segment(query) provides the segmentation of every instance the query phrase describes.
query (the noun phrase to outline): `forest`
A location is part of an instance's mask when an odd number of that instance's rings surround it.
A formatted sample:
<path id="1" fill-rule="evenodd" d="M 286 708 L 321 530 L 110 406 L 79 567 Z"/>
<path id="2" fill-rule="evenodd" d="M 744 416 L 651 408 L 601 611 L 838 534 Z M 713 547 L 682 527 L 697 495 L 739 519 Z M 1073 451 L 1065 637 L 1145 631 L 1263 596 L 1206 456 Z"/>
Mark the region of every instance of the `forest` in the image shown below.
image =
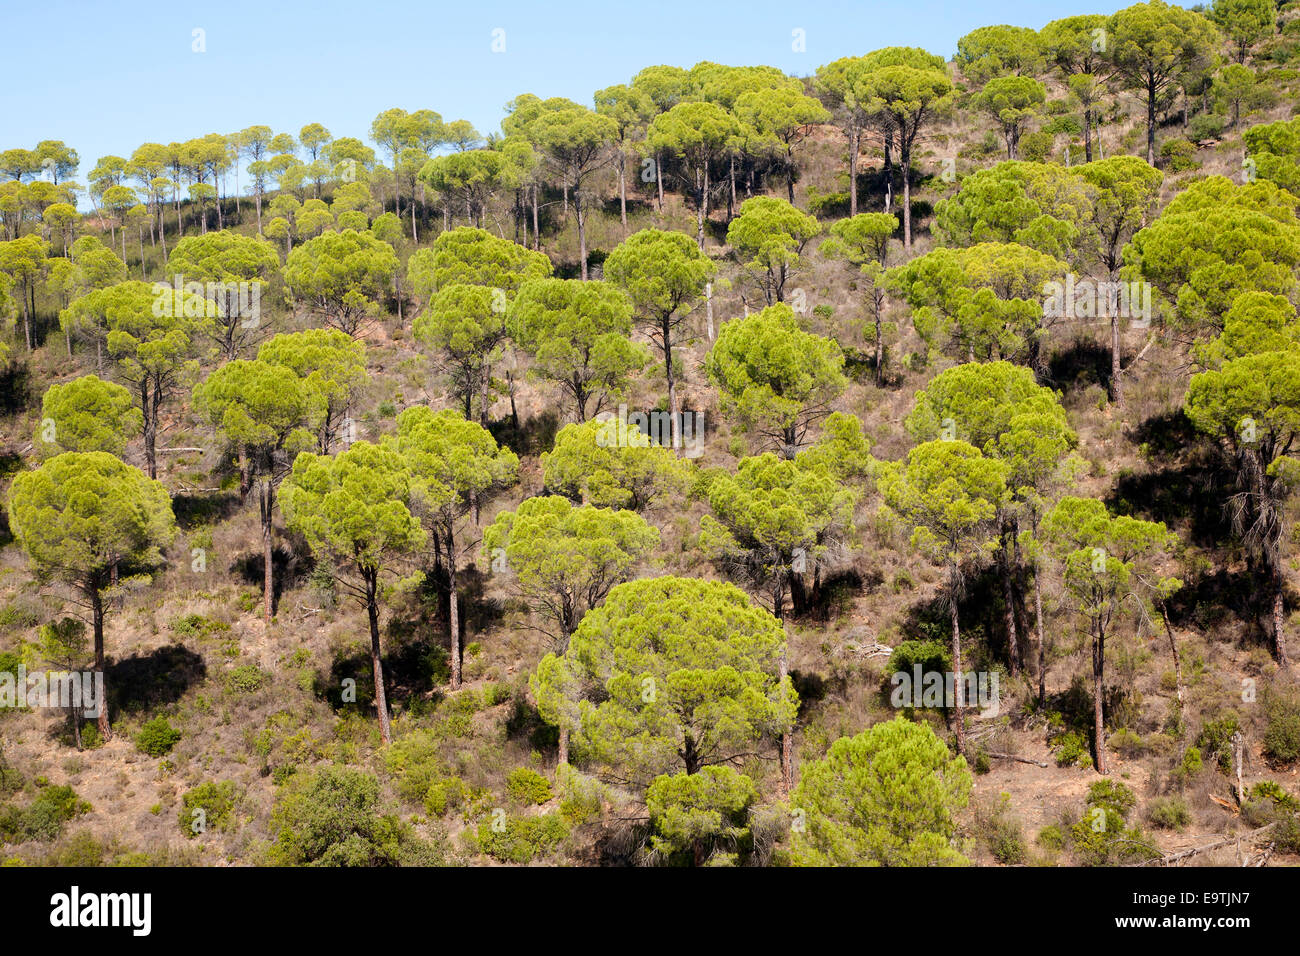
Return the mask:
<path id="1" fill-rule="evenodd" d="M 1223 0 L 1192 8 L 1153 1 L 1029 26 L 983 25 L 944 51 L 886 45 L 791 74 L 770 65 L 640 65 L 584 101 L 519 92 L 490 131 L 458 118 L 454 88 L 428 109 L 382 108 L 367 129 L 253 126 L 174 143 L 160 111 L 155 141 L 91 160 L 67 139 L 0 143 L 0 857 L 3 866 L 1221 866 L 1300 865 L 1300 530 L 1300 2 Z"/>

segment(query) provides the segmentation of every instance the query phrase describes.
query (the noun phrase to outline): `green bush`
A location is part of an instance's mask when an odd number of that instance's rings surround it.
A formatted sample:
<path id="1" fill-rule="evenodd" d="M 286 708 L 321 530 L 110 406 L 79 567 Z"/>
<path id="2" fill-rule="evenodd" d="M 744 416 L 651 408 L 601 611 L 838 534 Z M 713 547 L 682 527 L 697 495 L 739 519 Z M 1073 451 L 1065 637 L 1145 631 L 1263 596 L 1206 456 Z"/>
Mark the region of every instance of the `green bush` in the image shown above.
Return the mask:
<path id="1" fill-rule="evenodd" d="M 272 865 L 357 866 L 429 865 L 441 861 L 441 849 L 415 838 L 409 825 L 390 814 L 381 813 L 378 779 L 371 774 L 345 766 L 326 765 L 311 773 L 296 773 L 282 792 L 272 812 L 271 825 L 274 841 L 267 855 Z"/>
<path id="2" fill-rule="evenodd" d="M 77 796 L 72 787 L 64 785 L 56 786 L 47 785 L 42 787 L 29 806 L 21 809 L 11 806 L 0 809 L 0 842 L 24 842 L 28 840 L 51 841 L 59 835 L 65 823 L 91 810 L 91 805 Z"/>
<path id="3" fill-rule="evenodd" d="M 427 790 L 424 800 L 424 805 L 427 811 L 434 816 L 443 817 L 450 810 L 460 805 L 464 800 L 468 792 L 468 788 L 460 777 L 452 776 L 431 783 Z"/>
<path id="4" fill-rule="evenodd" d="M 1045 162 L 1052 152 L 1054 144 L 1054 137 L 1051 133 L 1044 131 L 1024 133 L 1019 142 L 1020 159 L 1031 162 Z"/>
<path id="5" fill-rule="evenodd" d="M 544 804 L 553 798 L 552 789 L 548 779 L 527 767 L 518 767 L 507 776 L 506 790 L 508 797 L 516 803 L 523 806 Z"/>
<path id="6" fill-rule="evenodd" d="M 1147 817 L 1151 825 L 1159 829 L 1176 830 L 1184 830 L 1191 822 L 1190 812 L 1185 800 L 1181 797 L 1155 798 L 1149 806 L 1147 812 Z"/>
<path id="7" fill-rule="evenodd" d="M 260 689 L 270 682 L 270 675 L 257 666 L 252 664 L 238 665 L 226 675 L 226 687 L 234 693 L 248 694 Z"/>
<path id="8" fill-rule="evenodd" d="M 1174 173 L 1199 169 L 1201 164 L 1195 160 L 1196 150 L 1195 145 L 1187 139 L 1178 138 L 1165 141 L 1162 145 L 1160 151 L 1163 169 Z"/>
<path id="9" fill-rule="evenodd" d="M 491 815 L 481 822 L 477 830 L 477 843 L 480 851 L 502 862 L 527 863 L 557 848 L 569 833 L 569 827 L 560 814 L 552 813 L 538 816 L 527 817 Z"/>
<path id="10" fill-rule="evenodd" d="M 139 751 L 153 757 L 161 757 L 171 752 L 182 736 L 182 732 L 174 728 L 164 716 L 157 716 L 143 725 L 134 738 L 134 743 Z"/>
<path id="11" fill-rule="evenodd" d="M 176 618 L 170 622 L 169 627 L 174 633 L 183 638 L 204 638 L 216 633 L 230 631 L 230 625 L 195 613 Z"/>
<path id="12" fill-rule="evenodd" d="M 1062 850 L 1066 844 L 1065 836 L 1060 826 L 1053 824 L 1045 827 L 1039 831 L 1036 839 L 1039 845 L 1050 850 Z"/>
<path id="13" fill-rule="evenodd" d="M 1076 731 L 1069 731 L 1054 739 L 1051 743 L 1056 752 L 1056 759 L 1057 765 L 1062 767 L 1076 765 L 1085 769 L 1092 766 L 1092 759 L 1087 740 L 1084 735 Z"/>
<path id="14" fill-rule="evenodd" d="M 1230 773 L 1232 769 L 1233 750 L 1231 738 L 1239 730 L 1239 718 L 1235 712 L 1229 711 L 1220 718 L 1204 722 L 1195 744 L 1204 760 L 1215 762 L 1221 772 Z"/>
<path id="15" fill-rule="evenodd" d="M 1294 697 L 1271 692 L 1266 695 L 1264 702 L 1264 711 L 1267 723 L 1262 742 L 1264 755 L 1278 763 L 1290 763 L 1300 757 L 1300 702 Z"/>
<path id="16" fill-rule="evenodd" d="M 233 821 L 236 792 L 234 783 L 230 781 L 215 782 L 207 781 L 189 790 L 183 795 L 178 820 L 182 832 L 191 839 L 210 831 L 226 831 Z"/>
<path id="17" fill-rule="evenodd" d="M 1133 790 L 1123 783 L 1109 779 L 1102 779 L 1091 784 L 1086 799 L 1087 805 L 1091 807 L 1103 807 L 1113 810 L 1125 819 L 1136 804 L 1136 797 Z"/>

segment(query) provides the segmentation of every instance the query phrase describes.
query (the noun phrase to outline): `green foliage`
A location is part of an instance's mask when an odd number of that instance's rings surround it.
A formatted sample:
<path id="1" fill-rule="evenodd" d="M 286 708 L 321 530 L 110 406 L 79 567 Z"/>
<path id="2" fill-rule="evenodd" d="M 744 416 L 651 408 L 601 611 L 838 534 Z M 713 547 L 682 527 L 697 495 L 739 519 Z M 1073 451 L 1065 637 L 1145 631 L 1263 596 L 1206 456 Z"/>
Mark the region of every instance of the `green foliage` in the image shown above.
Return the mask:
<path id="1" fill-rule="evenodd" d="M 966 862 L 953 843 L 957 829 L 953 815 L 968 803 L 972 780 L 963 757 L 954 757 L 928 727 L 899 718 L 873 726 L 855 737 L 836 740 L 825 759 L 804 764 L 791 804 L 803 813 L 803 829 L 796 831 L 790 857 L 799 865 L 960 865 Z"/>
<path id="2" fill-rule="evenodd" d="M 802 445 L 811 425 L 829 412 L 829 404 L 848 386 L 843 371 L 844 356 L 837 342 L 802 330 L 789 305 L 779 304 L 725 324 L 703 365 L 710 379 L 719 390 L 723 413 L 736 421 L 739 426 L 788 449 Z"/>
<path id="3" fill-rule="evenodd" d="M 1123 255 L 1127 273 L 1147 280 L 1172 307 L 1168 318 L 1176 327 L 1201 334 L 1218 332 L 1233 301 L 1244 292 L 1253 290 L 1287 296 L 1297 288 L 1296 270 L 1300 265 L 1300 222 L 1296 215 L 1294 198 L 1266 180 L 1237 185 L 1221 175 L 1195 181 L 1171 200 L 1157 219 L 1134 235 Z"/>
<path id="4" fill-rule="evenodd" d="M 807 243 L 821 232 L 821 224 L 812 216 L 802 212 L 783 199 L 756 195 L 742 203 L 739 214 L 728 227 L 727 240 L 747 276 L 762 291 L 768 306 L 785 301 L 788 286 L 803 264 L 802 254 Z"/>
<path id="5" fill-rule="evenodd" d="M 381 812 L 378 780 L 362 770 L 328 764 L 309 774 L 295 774 L 277 801 L 270 818 L 274 840 L 269 852 L 270 863 L 282 866 L 390 866 L 410 862 L 441 862 L 437 848 L 422 844 L 398 818 Z"/>
<path id="6" fill-rule="evenodd" d="M 41 400 L 41 423 L 36 428 L 33 446 L 42 460 L 66 452 L 105 452 L 120 457 L 129 441 L 139 435 L 143 426 L 143 416 L 127 389 L 117 384 L 104 381 L 93 375 L 86 375 L 62 385 L 51 385 Z"/>
<path id="7" fill-rule="evenodd" d="M 704 862 L 707 848 L 719 843 L 733 846 L 748 836 L 747 818 L 749 809 L 757 800 L 757 792 L 751 779 L 730 767 L 709 766 L 693 774 L 682 773 L 660 776 L 652 782 L 646 793 L 646 804 L 655 829 L 650 844 L 655 850 L 668 856 L 693 847 L 695 862 Z"/>
<path id="8" fill-rule="evenodd" d="M 368 233 L 348 229 L 341 232 L 328 232 L 308 240 L 290 253 L 284 269 L 284 282 L 295 297 L 323 317 L 328 324 L 353 336 L 378 313 L 378 298 L 388 292 L 398 268 L 398 260 L 391 246 Z"/>
<path id="9" fill-rule="evenodd" d="M 1147 809 L 1147 817 L 1152 826 L 1158 829 L 1181 831 L 1185 829 L 1190 825 L 1191 817 L 1190 811 L 1185 800 L 1180 797 L 1160 797 L 1152 800 Z"/>
<path id="10" fill-rule="evenodd" d="M 30 840 L 51 841 L 59 835 L 67 822 L 93 809 L 88 802 L 78 797 L 71 786 L 41 785 L 34 799 L 24 808 L 20 809 L 14 806 L 0 807 L 0 842 L 23 842 Z"/>
<path id="11" fill-rule="evenodd" d="M 477 831 L 477 845 L 480 851 L 502 862 L 524 864 L 551 853 L 565 840 L 569 833 L 569 826 L 558 812 L 537 816 L 524 816 L 490 817 L 479 824 Z M 498 818 L 501 822 L 499 830 L 494 824 Z"/>
<path id="12" fill-rule="evenodd" d="M 660 533 L 634 512 L 609 510 L 588 505 L 574 507 L 567 498 L 543 496 L 524 500 L 515 512 L 503 511 L 483 533 L 484 558 L 494 567 L 494 552 L 501 551 L 523 597 L 555 626 L 554 638 L 562 645 L 586 612 L 605 598 L 608 590 L 628 577 L 634 565 L 657 546 Z"/>
<path id="13" fill-rule="evenodd" d="M 524 285 L 509 310 L 507 325 L 516 344 L 534 358 L 531 374 L 557 385 L 574 406 L 578 422 L 588 419 L 589 406 L 594 404 L 593 413 L 600 410 L 605 404 L 623 394 L 629 375 L 643 368 L 647 360 L 644 348 L 628 339 L 632 329 L 632 303 L 622 291 L 604 282 L 557 279 L 538 279 Z"/>
<path id="14" fill-rule="evenodd" d="M 270 683 L 271 676 L 255 664 L 243 664 L 235 667 L 226 676 L 226 687 L 234 693 L 243 694 L 252 694 Z"/>
<path id="15" fill-rule="evenodd" d="M 617 419 L 566 425 L 557 433 L 552 451 L 541 454 L 544 484 L 547 489 L 598 507 L 623 508 L 639 511 L 661 502 L 680 498 L 685 492 L 689 478 L 690 466 L 678 459 L 670 449 L 654 443 L 648 435 L 630 425 L 621 436 Z"/>
<path id="16" fill-rule="evenodd" d="M 553 798 L 550 782 L 543 776 L 527 767 L 517 767 L 507 776 L 506 789 L 507 796 L 518 805 L 524 806 L 544 804 Z"/>
<path id="17" fill-rule="evenodd" d="M 233 825 L 237 794 L 236 787 L 232 781 L 206 781 L 184 792 L 182 796 L 178 819 L 179 827 L 189 840 L 211 831 L 225 832 Z"/>
<path id="18" fill-rule="evenodd" d="M 1230 773 L 1232 769 L 1233 751 L 1231 738 L 1239 729 L 1239 716 L 1231 711 L 1220 717 L 1204 721 L 1201 729 L 1195 741 L 1195 745 L 1206 760 L 1213 761 L 1222 773 Z"/>
<path id="19" fill-rule="evenodd" d="M 1268 758 L 1281 764 L 1291 763 L 1300 758 L 1300 700 L 1293 694 L 1270 690 L 1263 702 L 1267 724 L 1262 740 L 1262 750 Z"/>
<path id="20" fill-rule="evenodd" d="M 1008 359 L 1035 366 L 1040 360 L 1045 317 L 1043 303 L 1045 283 L 1062 279 L 1070 268 L 1055 257 L 1016 243 L 985 242 L 961 249 L 938 248 L 886 273 L 887 286 L 910 305 L 915 329 L 925 342 L 962 360 Z"/>
<path id="21" fill-rule="evenodd" d="M 832 546 L 850 533 L 858 490 L 841 485 L 836 476 L 816 467 L 815 462 L 783 460 L 770 453 L 740 460 L 736 475 L 717 475 L 708 486 L 707 497 L 712 513 L 700 519 L 700 549 L 721 568 L 757 589 L 771 588 L 774 613 L 782 614 L 783 594 L 794 576 L 813 572 L 826 558 Z"/>
<path id="22" fill-rule="evenodd" d="M 136 748 L 141 752 L 152 757 L 162 757 L 169 753 L 182 737 L 181 731 L 173 728 L 168 720 L 160 715 L 145 723 L 135 737 Z"/>
<path id="23" fill-rule="evenodd" d="M 605 603 L 587 612 L 563 655 L 547 654 L 529 681 L 544 720 L 571 728 L 576 754 L 601 767 L 617 767 L 620 777 L 648 782 L 658 775 L 682 767 L 689 773 L 721 762 L 730 754 L 785 731 L 793 723 L 798 701 L 789 679 L 779 680 L 777 674 L 786 643 L 780 623 L 769 613 L 752 605 L 741 590 L 727 584 L 671 576 L 623 583 L 610 591 Z"/>

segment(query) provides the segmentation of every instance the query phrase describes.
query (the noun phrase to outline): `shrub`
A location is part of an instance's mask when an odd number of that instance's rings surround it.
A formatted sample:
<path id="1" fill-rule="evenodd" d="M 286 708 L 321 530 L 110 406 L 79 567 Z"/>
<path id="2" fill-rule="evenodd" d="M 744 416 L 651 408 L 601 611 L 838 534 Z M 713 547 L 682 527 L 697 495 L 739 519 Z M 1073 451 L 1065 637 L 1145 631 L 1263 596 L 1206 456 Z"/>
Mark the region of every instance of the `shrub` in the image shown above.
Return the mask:
<path id="1" fill-rule="evenodd" d="M 230 630 L 230 625 L 222 622 L 216 621 L 196 613 L 176 618 L 170 622 L 169 627 L 174 633 L 183 638 L 204 638 L 213 634 Z"/>
<path id="2" fill-rule="evenodd" d="M 1083 734 L 1076 731 L 1069 731 L 1052 740 L 1051 744 L 1056 750 L 1056 764 L 1061 767 L 1075 765 L 1086 769 L 1092 766 L 1092 758 L 1087 741 Z"/>
<path id="3" fill-rule="evenodd" d="M 1264 754 L 1277 763 L 1290 763 L 1300 757 L 1300 702 L 1294 697 L 1271 692 L 1265 696 L 1264 709 L 1267 725 L 1262 742 Z"/>
<path id="4" fill-rule="evenodd" d="M 252 664 L 238 665 L 226 675 L 226 685 L 229 690 L 236 693 L 247 694 L 255 692 L 265 686 L 271 680 L 270 675 L 257 666 Z"/>
<path id="5" fill-rule="evenodd" d="M 1233 754 L 1231 738 L 1239 730 L 1239 719 L 1237 713 L 1229 711 L 1223 717 L 1204 722 L 1201 730 L 1195 742 L 1195 746 L 1200 749 L 1200 754 L 1204 759 L 1214 761 L 1221 772 L 1231 773 Z"/>
<path id="6" fill-rule="evenodd" d="M 236 792 L 234 783 L 230 781 L 215 782 L 207 781 L 186 792 L 182 798 L 178 819 L 181 830 L 188 838 L 192 839 L 211 830 L 226 831 L 233 821 Z"/>
<path id="7" fill-rule="evenodd" d="M 559 813 L 528 817 L 503 817 L 499 814 L 493 814 L 480 823 L 477 832 L 477 843 L 480 851 L 502 862 L 527 863 L 542 855 L 554 851 L 569 833 L 568 825 Z"/>
<path id="8" fill-rule="evenodd" d="M 1170 797 L 1168 798 L 1157 798 L 1152 801 L 1147 810 L 1147 817 L 1151 825 L 1159 829 L 1176 830 L 1184 830 L 1191 822 L 1190 812 L 1185 800 L 1180 797 Z"/>
<path id="9" fill-rule="evenodd" d="M 393 815 L 381 813 L 378 779 L 371 774 L 348 767 L 327 765 L 309 774 L 295 774 L 273 809 L 271 822 L 274 841 L 267 855 L 274 865 L 349 866 L 388 866 L 410 861 L 429 863 L 440 859 L 440 850 L 415 838 L 409 827 Z"/>
<path id="10" fill-rule="evenodd" d="M 1130 811 L 1136 804 L 1136 797 L 1132 789 L 1122 783 L 1109 779 L 1097 780 L 1090 785 L 1086 799 L 1087 805 L 1091 807 L 1103 807 L 1113 810 L 1126 820 Z"/>
<path id="11" fill-rule="evenodd" d="M 24 809 L 9 807 L 0 812 L 0 842 L 24 842 L 28 840 L 51 841 L 59 835 L 65 823 L 93 809 L 88 802 L 79 798 L 70 786 L 53 786 L 47 785 L 42 787 L 31 803 Z"/>
<path id="12" fill-rule="evenodd" d="M 1031 162 L 1045 162 L 1052 152 L 1054 144 L 1054 137 L 1051 133 L 1044 131 L 1037 131 L 1024 134 L 1021 138 L 1019 144 L 1020 159 Z"/>
<path id="13" fill-rule="evenodd" d="M 424 799 L 424 806 L 430 814 L 440 817 L 445 816 L 448 811 L 460 805 L 468 794 L 468 789 L 462 779 L 456 776 L 453 776 L 431 782 Z"/>
<path id="14" fill-rule="evenodd" d="M 1039 845 L 1050 850 L 1062 850 L 1066 844 L 1065 836 L 1059 825 L 1053 824 L 1045 827 L 1039 831 L 1036 839 Z"/>
<path id="15" fill-rule="evenodd" d="M 1196 146 L 1187 139 L 1177 138 L 1165 141 L 1162 145 L 1160 150 L 1163 169 L 1174 173 L 1199 169 L 1201 164 L 1195 160 Z"/>
<path id="16" fill-rule="evenodd" d="M 134 738 L 134 743 L 139 751 L 151 757 L 161 757 L 171 752 L 182 736 L 182 732 L 174 728 L 164 716 L 157 716 L 143 725 Z"/>
<path id="17" fill-rule="evenodd" d="M 550 782 L 543 776 L 527 767 L 518 767 L 508 775 L 506 786 L 507 794 L 511 800 L 520 805 L 537 805 L 547 803 L 553 796 Z"/>

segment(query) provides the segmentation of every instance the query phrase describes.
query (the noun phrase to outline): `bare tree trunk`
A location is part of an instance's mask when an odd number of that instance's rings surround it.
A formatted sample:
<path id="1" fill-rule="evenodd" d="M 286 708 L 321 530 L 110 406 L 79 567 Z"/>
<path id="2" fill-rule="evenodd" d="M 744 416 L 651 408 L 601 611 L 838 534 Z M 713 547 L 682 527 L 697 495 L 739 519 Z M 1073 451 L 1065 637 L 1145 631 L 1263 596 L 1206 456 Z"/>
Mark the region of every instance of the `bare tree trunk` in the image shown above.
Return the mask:
<path id="1" fill-rule="evenodd" d="M 954 587 L 950 599 L 950 608 L 952 639 L 951 645 L 954 673 L 955 711 L 955 723 L 958 753 L 965 753 L 964 698 L 964 691 L 962 671 L 957 588 Z M 953 573 L 951 577 L 954 582 L 957 576 Z"/>
<path id="2" fill-rule="evenodd" d="M 274 491 L 268 476 L 265 480 L 260 491 L 259 502 L 261 514 L 264 558 L 264 618 L 268 626 L 272 619 L 274 590 L 273 581 L 273 523 Z"/>
<path id="3" fill-rule="evenodd" d="M 787 799 L 793 788 L 792 734 L 787 731 L 781 734 L 780 747 L 781 787 L 781 796 Z M 787 658 L 783 652 L 779 662 L 779 679 L 783 684 L 788 676 Z"/>
<path id="4" fill-rule="evenodd" d="M 620 148 L 618 169 L 619 179 L 620 213 L 621 222 L 625 236 L 628 225 L 627 216 L 626 191 L 626 155 Z"/>
<path id="5" fill-rule="evenodd" d="M 1095 625 L 1093 645 L 1093 662 L 1095 755 L 1097 771 L 1101 774 L 1108 774 L 1105 747 L 1104 718 L 1104 626 L 1099 620 Z"/>
<path id="6" fill-rule="evenodd" d="M 94 583 L 87 589 L 91 603 L 96 680 L 102 690 L 97 721 L 101 740 L 108 741 L 112 736 L 109 716 L 104 654 L 103 604 L 98 583 Z"/>
<path id="7" fill-rule="evenodd" d="M 849 135 L 849 175 L 850 217 L 857 215 L 858 206 L 857 185 L 857 178 L 858 158 L 860 143 L 860 132 L 855 122 L 850 128 Z"/>
<path id="8" fill-rule="evenodd" d="M 1280 569 L 1275 569 L 1274 574 L 1272 604 L 1272 614 L 1274 645 L 1274 653 L 1280 667 L 1284 669 L 1290 667 L 1285 646 L 1285 634 L 1283 618 L 1284 604 L 1283 584 Z"/>
<path id="9" fill-rule="evenodd" d="M 587 251 L 585 229 L 585 220 L 582 199 L 579 193 L 575 188 L 574 197 L 574 204 L 578 227 L 581 267 L 581 280 L 588 281 Z"/>
<path id="10" fill-rule="evenodd" d="M 385 746 L 391 744 L 391 731 L 385 691 L 378 620 L 377 585 L 377 572 L 365 572 L 366 578 L 367 609 L 371 641 L 371 651 L 375 690 L 375 704 L 380 724 L 381 738 Z"/>
<path id="11" fill-rule="evenodd" d="M 1170 623 L 1166 602 L 1162 600 L 1160 605 L 1163 623 L 1170 645 L 1172 658 L 1175 666 L 1176 684 L 1176 694 L 1180 708 L 1184 701 L 1184 691 L 1181 666 L 1181 661 L 1176 641 Z"/>
<path id="12" fill-rule="evenodd" d="M 1120 337 L 1118 315 L 1111 315 L 1111 368 L 1110 397 L 1112 402 L 1122 405 L 1123 401 Z"/>
<path id="13" fill-rule="evenodd" d="M 1034 574 L 1035 607 L 1038 650 L 1038 700 L 1041 707 L 1045 702 L 1045 673 L 1046 669 L 1045 652 L 1045 644 L 1040 577 L 1040 570 L 1036 566 Z"/>
<path id="14" fill-rule="evenodd" d="M 454 535 L 453 528 L 447 527 L 445 537 L 446 554 L 449 586 L 449 626 L 450 686 L 453 690 L 461 687 L 461 669 L 460 614 L 457 587 L 457 560 L 455 552 Z"/>

